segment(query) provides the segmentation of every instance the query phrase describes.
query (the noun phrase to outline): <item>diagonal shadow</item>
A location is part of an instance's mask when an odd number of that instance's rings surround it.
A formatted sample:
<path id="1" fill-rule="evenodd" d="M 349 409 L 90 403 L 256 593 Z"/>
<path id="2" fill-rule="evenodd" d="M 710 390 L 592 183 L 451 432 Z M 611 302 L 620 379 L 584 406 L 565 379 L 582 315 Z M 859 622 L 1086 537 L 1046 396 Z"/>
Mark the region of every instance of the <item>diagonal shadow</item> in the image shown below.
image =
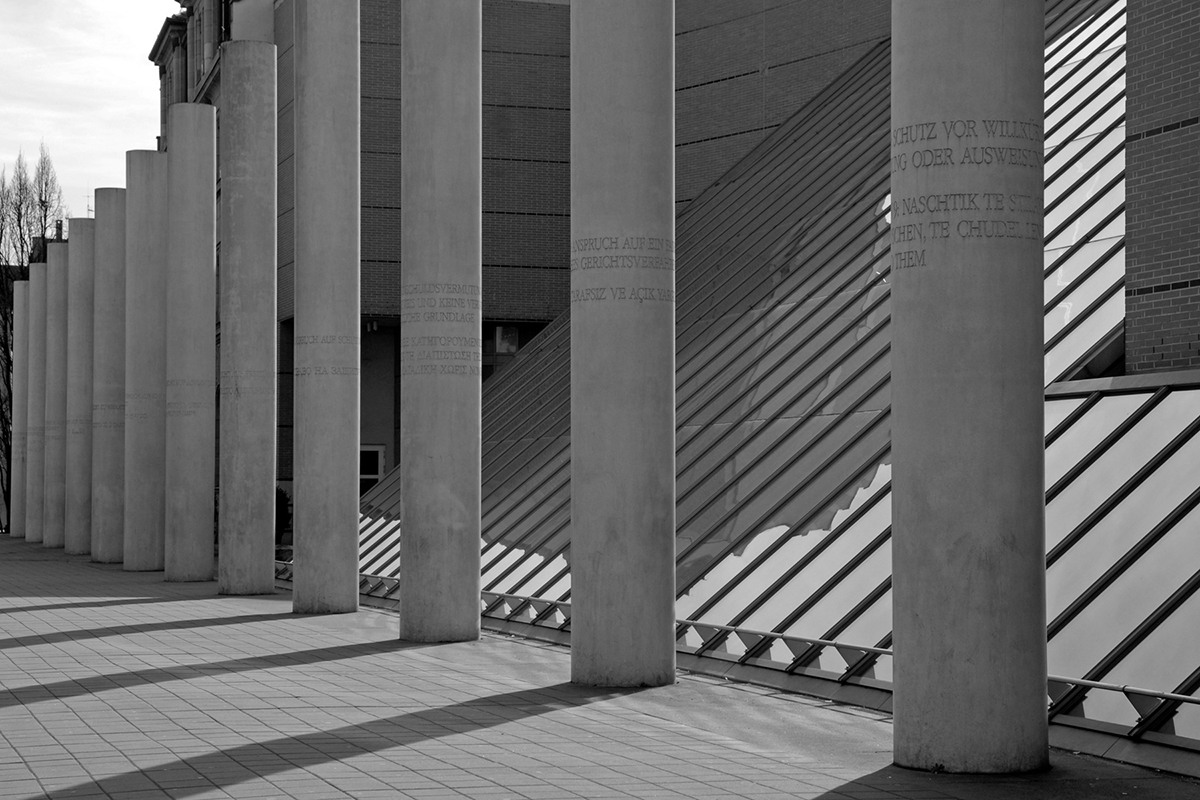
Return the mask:
<path id="1" fill-rule="evenodd" d="M 1052 750 L 1053 768 L 1027 773 L 1003 774 L 972 774 L 938 773 L 907 769 L 893 764 L 852 779 L 817 796 L 816 800 L 850 800 L 868 797 L 936 797 L 951 800 L 1127 800 L 1134 797 L 1149 800 L 1194 800 L 1197 796 L 1197 783 L 1174 775 L 1092 758 L 1083 758 Z"/>
<path id="2" fill-rule="evenodd" d="M 237 673 L 291 666 L 298 666 L 350 659 L 366 655 L 394 652 L 433 646 L 397 640 L 380 641 L 255 656 L 211 662 L 204 662 L 96 675 L 85 678 L 38 684 L 0 691 L 0 709 L 18 706 L 28 706 L 45 701 L 62 700 L 114 690 L 196 679 L 217 674 Z"/>
<path id="3" fill-rule="evenodd" d="M 72 609 L 112 607 L 139 604 L 177 602 L 190 601 L 202 599 L 212 599 L 205 597 L 164 597 L 145 597 L 98 601 L 20 606 L 13 606 L 0 608 L 0 615 L 5 615 L 23 612 L 36 612 Z"/>
<path id="4" fill-rule="evenodd" d="M 123 625 L 99 628 L 52 632 L 0 639 L 0 651 L 21 648 L 43 644 L 52 644 L 158 631 L 182 630 L 240 624 L 282 619 L 290 617 L 305 618 L 320 615 L 299 615 L 289 611 L 269 614 L 259 614 L 198 619 L 175 620 L 141 624 Z"/>
<path id="5" fill-rule="evenodd" d="M 500 694 L 293 737 L 280 737 L 174 761 L 147 770 L 137 771 L 54 789 L 52 795 L 60 797 L 106 792 L 118 797 L 123 792 L 159 789 L 155 776 L 168 780 L 185 774 L 206 785 L 169 788 L 173 798 L 183 798 L 292 770 L 303 769 L 458 734 L 477 731 L 563 709 L 575 708 L 642 690 L 617 690 L 561 684 Z M 38 795 L 25 800 L 49 800 L 50 795 Z"/>

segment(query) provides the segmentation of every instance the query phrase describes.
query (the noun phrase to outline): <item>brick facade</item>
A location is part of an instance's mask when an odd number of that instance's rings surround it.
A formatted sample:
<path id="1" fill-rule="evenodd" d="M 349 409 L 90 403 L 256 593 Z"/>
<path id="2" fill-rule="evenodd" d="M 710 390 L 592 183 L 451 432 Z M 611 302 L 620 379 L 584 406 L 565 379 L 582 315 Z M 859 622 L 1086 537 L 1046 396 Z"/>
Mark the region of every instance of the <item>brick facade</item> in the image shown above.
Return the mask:
<path id="1" fill-rule="evenodd" d="M 1200 217 L 1200 4 L 1187 0 L 1130 0 L 1128 5 L 1127 154 L 1126 372 L 1131 373 L 1200 368 Z"/>

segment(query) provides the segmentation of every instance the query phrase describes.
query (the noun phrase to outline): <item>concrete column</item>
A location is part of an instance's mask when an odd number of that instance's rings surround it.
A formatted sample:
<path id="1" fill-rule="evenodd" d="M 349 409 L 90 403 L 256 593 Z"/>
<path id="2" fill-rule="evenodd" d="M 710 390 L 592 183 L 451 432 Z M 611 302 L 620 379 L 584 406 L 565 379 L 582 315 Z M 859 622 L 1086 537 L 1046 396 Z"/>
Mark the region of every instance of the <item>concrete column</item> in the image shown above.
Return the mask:
<path id="1" fill-rule="evenodd" d="M 231 37 L 235 40 L 249 40 L 274 43 L 274 0 L 240 0 L 240 2 L 233 3 L 229 10 L 232 15 Z M 225 67 L 221 67 L 224 74 Z"/>
<path id="2" fill-rule="evenodd" d="M 68 225 L 70 231 L 67 300 L 66 455 L 65 549 L 67 553 L 83 554 L 91 552 L 92 385 L 93 355 L 93 307 L 95 219 L 73 218 Z"/>
<path id="3" fill-rule="evenodd" d="M 212 105 L 181 103 L 168 107 L 168 247 L 166 293 L 166 439 L 164 576 L 167 581 L 211 581 L 215 569 L 216 321 L 216 109 Z"/>
<path id="4" fill-rule="evenodd" d="M 1048 765 L 1047 726 L 1042 374 L 1043 4 L 1040 0 L 906 0 L 893 3 L 892 124 L 893 479 L 894 755 L 900 766 L 956 772 L 1006 772 L 1039 769 Z"/>
<path id="5" fill-rule="evenodd" d="M 401 489 L 403 526 L 401 565 L 400 638 L 415 641 L 457 641 L 477 639 L 480 631 L 481 285 L 482 80 L 482 0 L 411 0 L 402 5 L 402 201 L 401 358 Z"/>
<path id="6" fill-rule="evenodd" d="M 261 41 L 234 41 L 223 44 L 220 146 L 223 155 L 221 207 L 222 271 L 220 286 L 221 351 L 220 482 L 218 591 L 223 594 L 262 594 L 274 592 L 274 532 L 275 524 L 277 299 L 276 294 L 277 163 L 276 47 Z"/>
<path id="7" fill-rule="evenodd" d="M 571 15 L 571 132 L 572 548 L 572 682 L 585 684 L 623 686 L 670 684 L 675 681 L 674 590 L 675 485 L 674 390 L 674 0 L 607 0 L 602 3 L 574 3 Z"/>
<path id="8" fill-rule="evenodd" d="M 28 542 L 42 542 L 44 537 L 45 396 L 46 352 L 46 263 L 30 263 L 28 322 L 28 367 L 26 491 L 25 510 L 26 518 L 25 537 Z"/>
<path id="9" fill-rule="evenodd" d="M 165 482 L 165 368 L 168 171 L 167 154 L 153 151 L 127 151 L 126 240 L 125 436 L 124 441 L 125 472 L 123 561 L 126 572 L 164 570 Z"/>
<path id="10" fill-rule="evenodd" d="M 13 318 L 12 427 L 11 450 L 13 457 L 11 476 L 11 501 L 9 534 L 15 538 L 24 538 L 26 530 L 26 471 L 28 435 L 28 404 L 29 280 L 14 281 L 13 293 L 14 301 Z"/>
<path id="11" fill-rule="evenodd" d="M 43 546 L 52 548 L 63 547 L 65 543 L 66 468 L 65 430 L 67 395 L 67 292 L 69 261 L 68 242 L 48 242 L 47 246 L 46 335 L 45 446 L 43 520 Z"/>
<path id="12" fill-rule="evenodd" d="M 352 612 L 358 607 L 358 483 L 360 420 L 360 143 L 359 0 L 330 3 L 319 0 L 295 0 L 295 219 L 294 488 L 294 610 L 301 613 Z"/>
<path id="13" fill-rule="evenodd" d="M 126 190 L 121 188 L 102 188 L 95 191 L 96 210 L 93 342 L 93 380 L 91 552 L 93 562 L 116 563 L 123 561 L 124 541 L 124 447 L 125 425 L 125 320 Z"/>

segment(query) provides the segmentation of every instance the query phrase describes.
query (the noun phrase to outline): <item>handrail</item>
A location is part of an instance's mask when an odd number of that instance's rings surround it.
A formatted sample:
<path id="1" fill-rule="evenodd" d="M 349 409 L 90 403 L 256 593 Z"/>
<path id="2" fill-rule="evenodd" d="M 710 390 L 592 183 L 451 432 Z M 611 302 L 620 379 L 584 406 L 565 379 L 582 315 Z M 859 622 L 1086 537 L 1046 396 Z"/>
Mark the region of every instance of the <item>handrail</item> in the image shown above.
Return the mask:
<path id="1" fill-rule="evenodd" d="M 893 651 L 887 648 L 849 643 L 832 640 L 744 628 L 689 619 L 677 619 L 676 628 L 701 628 L 727 634 L 754 636 L 769 640 L 790 641 L 820 647 L 850 650 L 878 656 L 893 656 Z M 1090 689 L 1118 692 L 1123 694 L 1185 704 L 1200 705 L 1200 697 L 1099 681 L 1054 675 L 1047 675 L 1048 682 Z M 501 600 L 517 605 L 531 604 L 551 606 L 565 612 L 569 620 L 571 604 L 570 600 L 554 600 L 494 591 L 489 591 L 481 593 L 481 599 L 487 600 L 490 606 Z M 384 586 L 393 590 L 399 584 L 395 577 L 361 574 L 360 584 L 371 583 L 371 590 Z M 291 562 L 276 562 L 277 571 L 283 567 L 291 567 Z"/>
<path id="2" fill-rule="evenodd" d="M 1131 694 L 1159 699 L 1192 704 L 1200 704 L 1200 697 L 1160 691 L 1131 686 L 1074 678 L 1050 675 L 1047 679 L 1050 681 L 1087 688 L 1092 688 L 1111 691 L 1118 691 L 1127 695 Z"/>

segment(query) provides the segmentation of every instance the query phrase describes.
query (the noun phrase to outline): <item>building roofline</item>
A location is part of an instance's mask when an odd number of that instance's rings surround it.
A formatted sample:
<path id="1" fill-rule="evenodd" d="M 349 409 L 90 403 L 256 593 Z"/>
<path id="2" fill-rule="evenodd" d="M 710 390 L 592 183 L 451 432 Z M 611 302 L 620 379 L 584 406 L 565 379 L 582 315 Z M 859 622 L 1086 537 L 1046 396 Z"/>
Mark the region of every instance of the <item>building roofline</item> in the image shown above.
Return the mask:
<path id="1" fill-rule="evenodd" d="M 152 48 L 148 55 L 148 59 L 154 63 L 161 66 L 161 58 L 163 50 L 169 40 L 173 30 L 183 30 L 186 26 L 186 12 L 181 12 L 165 19 Z"/>

